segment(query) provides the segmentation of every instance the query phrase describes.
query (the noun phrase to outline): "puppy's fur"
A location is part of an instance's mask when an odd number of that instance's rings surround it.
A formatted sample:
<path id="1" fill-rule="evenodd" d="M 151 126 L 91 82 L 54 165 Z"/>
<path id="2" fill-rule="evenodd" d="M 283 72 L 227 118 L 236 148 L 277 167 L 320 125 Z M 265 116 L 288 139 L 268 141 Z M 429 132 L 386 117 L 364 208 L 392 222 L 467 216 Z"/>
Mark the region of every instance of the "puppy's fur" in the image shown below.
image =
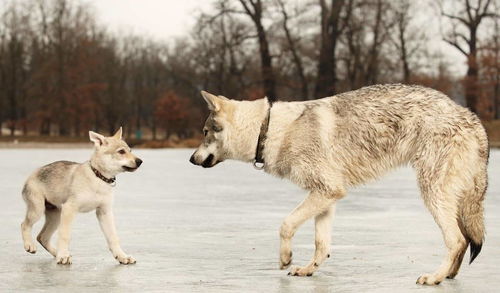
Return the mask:
<path id="1" fill-rule="evenodd" d="M 376 85 L 318 100 L 302 102 L 277 102 L 271 107 L 270 121 L 263 153 L 265 171 L 279 177 L 287 178 L 309 191 L 309 195 L 284 221 L 281 227 L 280 268 L 286 268 L 292 261 L 291 240 L 298 227 L 311 217 L 315 218 L 316 250 L 310 263 L 304 267 L 292 267 L 290 274 L 300 276 L 312 275 L 329 255 L 330 247 L 330 230 L 335 203 L 345 195 L 348 188 L 377 178 L 389 170 L 408 163 L 416 170 L 422 198 L 442 231 L 447 250 L 447 254 L 441 266 L 432 274 L 424 274 L 418 278 L 417 284 L 438 284 L 446 277 L 453 278 L 457 274 L 468 245 L 471 245 L 471 262 L 480 251 L 484 236 L 483 211 L 483 201 L 487 185 L 487 164 L 489 153 L 487 136 L 478 118 L 467 109 L 460 106 L 438 91 L 418 86 L 392 85 Z M 227 158 L 250 162 L 254 161 L 259 134 L 270 105 L 266 99 L 251 101 L 237 101 L 201 92 L 211 111 L 204 128 L 205 139 L 190 159 L 192 163 L 210 168 Z"/>
<path id="2" fill-rule="evenodd" d="M 79 212 L 87 212 L 95 210 L 102 230 L 105 236 L 112 254 L 122 264 L 131 264 L 136 262 L 133 257 L 129 256 L 121 249 L 115 227 L 112 206 L 113 198 L 112 185 L 97 177 L 91 166 L 107 179 L 113 178 L 119 173 L 126 171 L 134 171 L 141 165 L 142 161 L 130 152 L 130 148 L 122 139 L 122 131 L 121 127 L 113 137 L 105 137 L 95 132 L 89 131 L 90 140 L 95 144 L 94 153 L 89 161 L 82 163 L 78 163 L 66 161 L 58 161 L 39 168 L 30 176 L 24 186 L 22 194 L 27 206 L 27 210 L 25 219 L 21 226 L 24 247 L 27 252 L 36 253 L 36 247 L 31 235 L 32 226 L 45 213 L 45 223 L 37 238 L 38 242 L 50 253 L 55 257 L 58 264 L 71 264 L 72 260 L 68 249 L 71 225 L 75 216 Z M 57 228 L 59 236 L 56 249 L 50 243 L 50 239 Z"/>

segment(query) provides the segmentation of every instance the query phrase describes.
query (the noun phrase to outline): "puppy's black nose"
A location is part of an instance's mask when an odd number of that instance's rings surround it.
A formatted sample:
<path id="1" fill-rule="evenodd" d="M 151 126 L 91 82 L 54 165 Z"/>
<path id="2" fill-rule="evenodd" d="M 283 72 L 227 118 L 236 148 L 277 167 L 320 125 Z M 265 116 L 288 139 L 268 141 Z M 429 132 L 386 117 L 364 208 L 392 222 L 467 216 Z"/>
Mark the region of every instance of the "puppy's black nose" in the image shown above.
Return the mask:
<path id="1" fill-rule="evenodd" d="M 141 159 L 137 158 L 135 161 L 137 167 L 139 167 L 142 163 L 143 161 Z"/>
<path id="2" fill-rule="evenodd" d="M 192 164 L 196 165 L 194 157 L 194 153 L 190 158 L 190 160 L 189 160 Z"/>

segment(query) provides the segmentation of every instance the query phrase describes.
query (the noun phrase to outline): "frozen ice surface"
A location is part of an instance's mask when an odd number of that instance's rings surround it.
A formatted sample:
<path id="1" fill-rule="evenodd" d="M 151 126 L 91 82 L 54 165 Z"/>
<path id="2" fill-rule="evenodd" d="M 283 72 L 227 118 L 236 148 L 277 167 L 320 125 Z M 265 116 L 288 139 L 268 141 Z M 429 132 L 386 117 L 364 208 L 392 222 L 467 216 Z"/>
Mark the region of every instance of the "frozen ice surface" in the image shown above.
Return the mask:
<path id="1" fill-rule="evenodd" d="M 437 287 L 416 286 L 415 281 L 420 274 L 435 271 L 445 253 L 440 231 L 420 199 L 413 170 L 406 168 L 399 169 L 374 182 L 350 191 L 338 205 L 333 227 L 332 255 L 312 277 L 291 277 L 278 268 L 278 229 L 283 219 L 307 194 L 288 181 L 278 179 L 255 169 L 249 164 L 227 161 L 210 170 L 194 166 L 187 162 L 192 150 L 135 150 L 145 163 L 137 172 L 119 175 L 115 193 L 115 210 L 117 226 L 123 249 L 137 259 L 137 265 L 120 266 L 110 254 L 93 213 L 79 214 L 75 220 L 70 247 L 73 258 L 72 266 L 56 265 L 54 260 L 39 244 L 36 255 L 27 254 L 23 249 L 20 226 L 26 208 L 20 194 L 25 179 L 37 167 L 56 160 L 85 161 L 90 155 L 91 149 L 1 149 L 0 154 L 1 169 L 0 184 L 2 190 L 0 196 L 0 292 L 20 291 L 123 292 L 354 292 L 500 292 L 500 151 L 492 150 L 489 168 L 490 185 L 485 204 L 486 212 L 487 236 L 482 252 L 472 265 L 468 265 L 468 253 L 456 280 L 446 280 Z M 309 261 L 314 249 L 313 224 L 309 221 L 299 229 L 293 241 L 294 265 L 304 265 Z M 34 226 L 33 237 L 40 230 L 43 220 Z"/>

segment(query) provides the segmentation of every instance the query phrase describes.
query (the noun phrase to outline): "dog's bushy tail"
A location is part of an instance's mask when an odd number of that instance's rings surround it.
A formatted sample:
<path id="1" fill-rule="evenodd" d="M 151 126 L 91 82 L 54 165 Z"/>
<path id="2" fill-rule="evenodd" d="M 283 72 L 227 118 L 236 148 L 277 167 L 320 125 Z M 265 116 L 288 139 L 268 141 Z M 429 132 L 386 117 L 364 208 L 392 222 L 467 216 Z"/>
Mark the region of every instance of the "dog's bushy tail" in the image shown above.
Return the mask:
<path id="1" fill-rule="evenodd" d="M 470 259 L 469 264 L 471 264 L 481 251 L 485 234 L 485 230 L 483 214 L 484 208 L 482 207 L 487 185 L 487 181 L 486 174 L 476 177 L 474 190 L 466 195 L 463 199 L 460 211 L 460 215 L 465 234 L 464 236 L 468 239 L 470 247 Z"/>

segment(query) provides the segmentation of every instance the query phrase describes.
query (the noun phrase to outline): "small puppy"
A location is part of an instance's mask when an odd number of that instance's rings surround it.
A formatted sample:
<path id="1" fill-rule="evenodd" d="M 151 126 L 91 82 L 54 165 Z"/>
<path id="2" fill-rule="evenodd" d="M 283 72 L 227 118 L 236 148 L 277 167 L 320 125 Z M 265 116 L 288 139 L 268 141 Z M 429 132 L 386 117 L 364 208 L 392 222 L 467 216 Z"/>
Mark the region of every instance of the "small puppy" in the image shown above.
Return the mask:
<path id="1" fill-rule="evenodd" d="M 23 197 L 27 205 L 26 217 L 21 227 L 25 250 L 30 253 L 36 253 L 36 247 L 32 239 L 31 234 L 33 224 L 39 220 L 45 211 L 46 222 L 37 237 L 38 242 L 50 253 L 56 258 L 58 264 L 71 264 L 72 260 L 68 250 L 71 225 L 77 213 L 96 210 L 96 214 L 110 250 L 114 257 L 122 264 L 132 264 L 136 262 L 134 258 L 128 255 L 121 249 L 115 227 L 112 208 L 113 196 L 112 188 L 115 184 L 115 176 L 119 173 L 126 171 L 133 172 L 142 164 L 142 160 L 133 155 L 128 145 L 122 139 L 122 127 L 111 137 L 105 137 L 95 132 L 89 131 L 90 140 L 95 144 L 94 152 L 90 160 L 83 163 L 78 163 L 66 161 L 58 161 L 39 168 L 27 180 L 22 191 Z M 49 243 L 54 231 L 59 228 L 59 236 L 56 249 Z"/>

